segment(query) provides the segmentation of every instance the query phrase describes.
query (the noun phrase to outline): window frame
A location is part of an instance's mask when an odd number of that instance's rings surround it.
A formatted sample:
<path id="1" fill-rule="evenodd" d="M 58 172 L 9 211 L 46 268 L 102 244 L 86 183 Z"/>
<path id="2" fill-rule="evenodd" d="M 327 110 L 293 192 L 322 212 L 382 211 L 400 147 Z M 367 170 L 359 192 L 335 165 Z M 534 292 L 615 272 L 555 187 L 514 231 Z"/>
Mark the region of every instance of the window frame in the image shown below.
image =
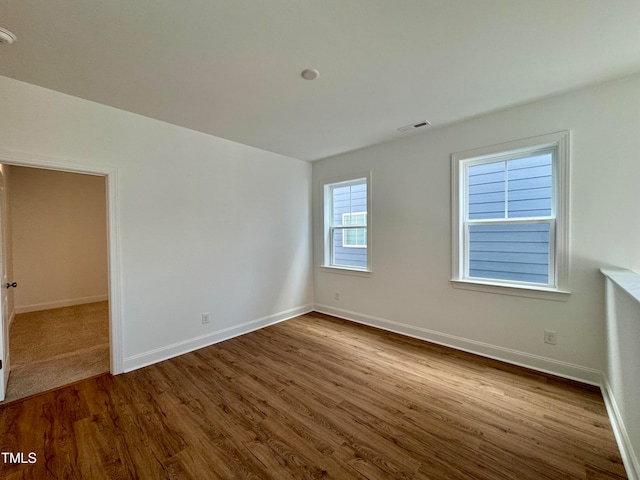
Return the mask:
<path id="1" fill-rule="evenodd" d="M 322 182 L 321 186 L 323 210 L 323 222 L 324 226 L 323 237 L 323 254 L 322 267 L 327 270 L 342 273 L 365 274 L 371 273 L 372 246 L 371 235 L 372 230 L 371 219 L 371 171 L 354 174 L 329 179 Z M 366 225 L 355 225 L 351 226 L 347 225 L 339 226 L 332 225 L 333 201 L 332 192 L 334 188 L 362 184 L 366 184 L 366 211 L 350 212 L 353 214 L 360 214 L 365 213 Z M 367 248 L 366 261 L 366 267 L 360 267 L 335 264 L 333 258 L 333 232 L 337 229 L 342 230 L 364 228 L 366 228 L 366 246 L 348 246 L 344 248 Z"/>
<path id="2" fill-rule="evenodd" d="M 453 287 L 489 292 L 566 301 L 568 297 L 569 257 L 569 169 L 570 137 L 569 130 L 455 153 L 451 155 L 452 181 L 452 275 L 451 282 Z M 552 188 L 553 192 L 551 216 L 529 217 L 515 217 L 511 219 L 478 219 L 468 220 L 466 210 L 468 203 L 467 167 L 474 165 L 507 160 L 552 151 Z M 488 224 L 497 224 L 548 223 L 550 231 L 549 278 L 549 285 L 530 282 L 472 277 L 469 274 L 469 225 Z"/>
<path id="3" fill-rule="evenodd" d="M 367 229 L 367 211 L 358 211 L 360 212 L 344 213 L 342 215 L 342 226 L 338 228 L 343 230 L 343 237 L 342 248 L 368 248 L 368 243 L 363 245 L 346 243 L 346 236 L 344 230 L 351 230 L 362 229 L 364 226 L 365 232 Z M 356 215 L 364 215 L 365 220 L 365 224 L 362 225 L 358 224 L 349 224 L 345 223 L 345 218 L 354 216 Z M 333 226 L 332 229 L 335 230 L 336 226 Z M 367 240 L 365 234 L 365 242 Z"/>

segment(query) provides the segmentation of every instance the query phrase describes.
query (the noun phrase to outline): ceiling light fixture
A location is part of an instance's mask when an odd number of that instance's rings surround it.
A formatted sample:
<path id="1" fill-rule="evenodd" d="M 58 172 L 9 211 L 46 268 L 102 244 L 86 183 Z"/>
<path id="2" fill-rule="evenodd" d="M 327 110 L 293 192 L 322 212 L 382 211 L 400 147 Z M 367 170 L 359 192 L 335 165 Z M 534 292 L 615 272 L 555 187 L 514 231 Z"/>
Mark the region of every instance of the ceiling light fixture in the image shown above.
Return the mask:
<path id="1" fill-rule="evenodd" d="M 315 69 L 304 69 L 301 74 L 302 78 L 303 78 L 307 80 L 314 80 L 318 78 L 319 76 L 319 71 Z"/>
<path id="2" fill-rule="evenodd" d="M 0 43 L 5 44 L 10 44 L 14 43 L 17 39 L 16 35 L 4 28 L 0 27 Z"/>

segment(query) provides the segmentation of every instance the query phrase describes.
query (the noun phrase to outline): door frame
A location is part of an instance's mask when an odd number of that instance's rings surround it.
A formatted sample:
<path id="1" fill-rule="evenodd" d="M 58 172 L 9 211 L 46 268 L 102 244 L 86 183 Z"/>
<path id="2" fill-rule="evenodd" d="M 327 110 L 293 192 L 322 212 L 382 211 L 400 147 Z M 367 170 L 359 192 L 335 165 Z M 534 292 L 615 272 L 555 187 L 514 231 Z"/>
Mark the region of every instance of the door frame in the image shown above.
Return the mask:
<path id="1" fill-rule="evenodd" d="M 115 375 L 124 372 L 123 366 L 122 315 L 122 293 L 120 243 L 120 224 L 118 191 L 118 169 L 112 166 L 104 165 L 85 165 L 46 155 L 18 152 L 0 148 L 0 163 L 11 166 L 20 166 L 91 175 L 104 177 L 106 182 L 107 226 L 109 322 L 110 350 L 110 372 Z"/>
<path id="2" fill-rule="evenodd" d="M 0 362 L 2 362 L 2 367 L 0 370 L 0 401 L 4 401 L 6 397 L 11 363 L 10 359 L 9 340 L 9 336 L 12 317 L 8 309 L 8 288 L 4 289 L 5 283 L 8 285 L 9 279 L 6 274 L 7 272 L 7 265 L 6 250 L 4 242 L 0 241 L 0 315 Z M 5 215 L 7 208 L 7 199 L 6 176 L 4 170 L 0 164 L 0 239 L 3 239 L 7 231 L 6 227 L 7 215 Z"/>

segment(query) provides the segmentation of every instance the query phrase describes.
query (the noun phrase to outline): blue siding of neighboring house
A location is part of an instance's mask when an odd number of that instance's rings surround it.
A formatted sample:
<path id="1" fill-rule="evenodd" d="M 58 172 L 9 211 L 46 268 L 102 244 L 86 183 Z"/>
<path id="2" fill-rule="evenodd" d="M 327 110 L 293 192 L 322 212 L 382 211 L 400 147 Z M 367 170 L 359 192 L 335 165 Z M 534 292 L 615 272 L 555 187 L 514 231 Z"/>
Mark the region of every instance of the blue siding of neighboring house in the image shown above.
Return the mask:
<path id="1" fill-rule="evenodd" d="M 549 258 L 549 224 L 544 223 L 536 224 L 498 225 L 470 225 L 469 230 L 469 273 L 470 277 L 511 280 L 547 284 L 548 280 Z"/>
<path id="2" fill-rule="evenodd" d="M 552 211 L 552 157 L 550 152 L 525 158 L 470 166 L 468 172 L 469 187 L 468 214 L 469 220 L 513 219 L 529 217 L 549 217 Z M 469 226 L 469 276 L 478 278 L 501 279 L 547 284 L 549 280 L 550 236 L 549 223 L 529 223 L 525 224 L 486 224 Z"/>
<path id="3" fill-rule="evenodd" d="M 338 187 L 333 190 L 333 225 L 342 225 L 343 214 L 348 213 L 359 213 L 367 211 L 367 200 L 366 202 L 367 190 L 365 184 L 342 187 Z M 362 268 L 367 268 L 367 247 L 347 247 L 343 246 L 343 234 L 342 230 L 334 230 L 333 248 L 334 246 L 333 259 L 335 265 L 344 266 L 350 266 Z"/>

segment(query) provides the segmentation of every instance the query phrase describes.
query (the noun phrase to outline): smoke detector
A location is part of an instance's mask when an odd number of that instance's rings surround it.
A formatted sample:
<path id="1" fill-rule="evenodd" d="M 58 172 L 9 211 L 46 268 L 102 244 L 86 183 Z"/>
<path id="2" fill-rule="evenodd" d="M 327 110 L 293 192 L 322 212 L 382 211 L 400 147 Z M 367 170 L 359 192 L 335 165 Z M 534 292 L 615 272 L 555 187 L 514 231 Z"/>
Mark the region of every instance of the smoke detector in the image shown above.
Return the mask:
<path id="1" fill-rule="evenodd" d="M 0 43 L 5 44 L 10 44 L 14 43 L 17 39 L 16 35 L 4 28 L 0 27 Z"/>
<path id="2" fill-rule="evenodd" d="M 397 131 L 402 133 L 414 130 L 423 127 L 431 125 L 429 121 L 424 121 L 416 124 L 408 125 L 398 128 Z"/>

